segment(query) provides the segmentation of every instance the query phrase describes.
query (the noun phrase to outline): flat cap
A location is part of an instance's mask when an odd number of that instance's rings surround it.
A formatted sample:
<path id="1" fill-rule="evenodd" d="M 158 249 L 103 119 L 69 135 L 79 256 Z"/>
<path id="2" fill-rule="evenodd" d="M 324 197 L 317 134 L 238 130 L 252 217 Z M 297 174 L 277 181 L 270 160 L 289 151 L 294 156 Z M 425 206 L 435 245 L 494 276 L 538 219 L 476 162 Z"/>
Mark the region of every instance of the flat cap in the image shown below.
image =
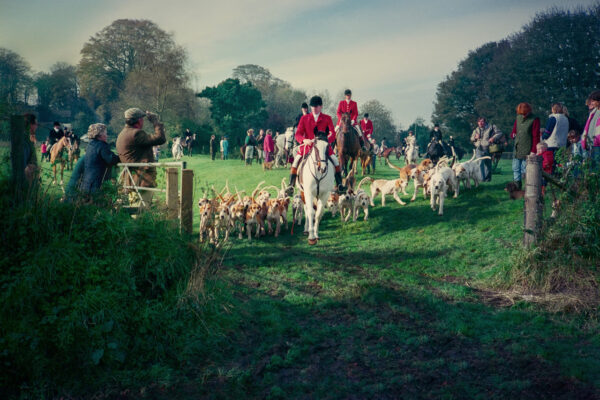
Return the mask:
<path id="1" fill-rule="evenodd" d="M 146 116 L 145 112 L 138 108 L 128 108 L 124 113 L 125 119 L 137 119 L 142 118 Z"/>

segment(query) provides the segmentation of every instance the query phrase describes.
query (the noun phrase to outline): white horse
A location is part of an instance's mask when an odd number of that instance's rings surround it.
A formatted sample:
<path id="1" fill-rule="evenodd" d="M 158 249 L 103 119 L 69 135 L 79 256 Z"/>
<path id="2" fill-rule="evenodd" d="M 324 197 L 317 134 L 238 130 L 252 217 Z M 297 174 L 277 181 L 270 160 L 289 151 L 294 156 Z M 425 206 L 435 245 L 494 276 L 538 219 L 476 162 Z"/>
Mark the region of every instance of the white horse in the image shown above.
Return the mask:
<path id="1" fill-rule="evenodd" d="M 298 183 L 298 188 L 304 193 L 305 223 L 305 232 L 308 232 L 308 240 L 309 244 L 313 245 L 317 243 L 319 238 L 318 233 L 320 221 L 324 211 L 324 207 L 334 187 L 335 179 L 334 181 L 335 168 L 332 162 L 327 156 L 328 144 L 326 136 L 325 137 L 317 135 L 312 148 L 307 158 L 302 162 L 300 174 L 301 179 Z M 313 207 L 316 201 L 316 211 Z"/>
<path id="2" fill-rule="evenodd" d="M 182 158 L 183 154 L 183 147 L 181 144 L 181 138 L 177 137 L 173 139 L 172 152 L 173 158 L 178 161 Z"/>
<path id="3" fill-rule="evenodd" d="M 418 148 L 416 145 L 416 140 L 414 136 L 410 136 L 406 138 L 407 145 L 405 153 L 405 165 L 414 164 L 416 164 L 418 160 Z"/>
<path id="4" fill-rule="evenodd" d="M 287 163 L 289 154 L 292 150 L 294 138 L 294 127 L 288 127 L 284 134 L 280 134 L 276 139 L 276 147 L 277 151 L 275 157 L 275 166 L 285 166 Z"/>

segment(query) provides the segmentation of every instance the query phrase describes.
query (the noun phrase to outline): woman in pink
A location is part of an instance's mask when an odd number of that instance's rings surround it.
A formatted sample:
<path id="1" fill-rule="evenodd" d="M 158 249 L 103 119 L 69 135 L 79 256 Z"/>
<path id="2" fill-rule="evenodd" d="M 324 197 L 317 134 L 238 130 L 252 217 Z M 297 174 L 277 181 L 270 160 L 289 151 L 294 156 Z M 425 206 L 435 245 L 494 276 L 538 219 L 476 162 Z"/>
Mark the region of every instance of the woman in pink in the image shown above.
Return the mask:
<path id="1" fill-rule="evenodd" d="M 274 145 L 274 141 L 272 137 L 272 129 L 267 129 L 266 134 L 263 145 L 263 149 L 265 154 L 265 162 L 272 162 L 273 160 Z"/>
<path id="2" fill-rule="evenodd" d="M 42 162 L 47 156 L 47 146 L 46 142 L 43 142 L 41 145 L 41 156 Z"/>

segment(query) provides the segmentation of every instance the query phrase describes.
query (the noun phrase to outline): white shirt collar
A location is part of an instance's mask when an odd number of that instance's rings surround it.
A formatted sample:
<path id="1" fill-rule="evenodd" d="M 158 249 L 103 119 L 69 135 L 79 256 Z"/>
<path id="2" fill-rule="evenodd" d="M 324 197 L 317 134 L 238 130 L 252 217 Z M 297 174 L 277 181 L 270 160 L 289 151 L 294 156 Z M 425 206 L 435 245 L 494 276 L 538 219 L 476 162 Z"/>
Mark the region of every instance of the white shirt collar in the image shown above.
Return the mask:
<path id="1" fill-rule="evenodd" d="M 312 114 L 314 118 L 315 123 L 318 119 L 320 115 L 320 113 L 318 114 Z"/>

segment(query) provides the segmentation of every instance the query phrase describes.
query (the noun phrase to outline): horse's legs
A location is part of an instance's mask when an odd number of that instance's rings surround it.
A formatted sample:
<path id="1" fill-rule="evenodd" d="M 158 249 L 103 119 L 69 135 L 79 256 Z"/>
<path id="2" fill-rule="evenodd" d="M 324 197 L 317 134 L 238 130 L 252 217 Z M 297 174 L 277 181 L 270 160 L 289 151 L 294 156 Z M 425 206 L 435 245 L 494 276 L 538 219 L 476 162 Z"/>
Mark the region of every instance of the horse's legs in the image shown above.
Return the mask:
<path id="1" fill-rule="evenodd" d="M 324 201 L 320 198 L 317 202 L 317 208 L 315 216 L 314 229 L 314 236 L 316 239 L 320 239 L 319 238 L 318 234 L 320 221 L 322 217 L 324 208 L 323 205 Z"/>
<path id="2" fill-rule="evenodd" d="M 315 220 L 315 211 L 313 205 L 314 200 L 311 196 L 307 196 L 305 191 L 305 204 L 304 206 L 305 210 L 306 222 L 305 231 L 308 231 L 308 240 L 314 240 L 315 238 L 314 224 Z"/>
<path id="3" fill-rule="evenodd" d="M 57 182 L 56 183 L 57 167 L 55 163 L 52 167 L 53 173 L 53 180 L 52 184 L 56 184 Z"/>
<path id="4" fill-rule="evenodd" d="M 65 163 L 63 162 L 61 162 L 61 166 L 60 175 L 61 176 L 60 185 L 63 185 L 63 175 L 65 167 Z"/>

